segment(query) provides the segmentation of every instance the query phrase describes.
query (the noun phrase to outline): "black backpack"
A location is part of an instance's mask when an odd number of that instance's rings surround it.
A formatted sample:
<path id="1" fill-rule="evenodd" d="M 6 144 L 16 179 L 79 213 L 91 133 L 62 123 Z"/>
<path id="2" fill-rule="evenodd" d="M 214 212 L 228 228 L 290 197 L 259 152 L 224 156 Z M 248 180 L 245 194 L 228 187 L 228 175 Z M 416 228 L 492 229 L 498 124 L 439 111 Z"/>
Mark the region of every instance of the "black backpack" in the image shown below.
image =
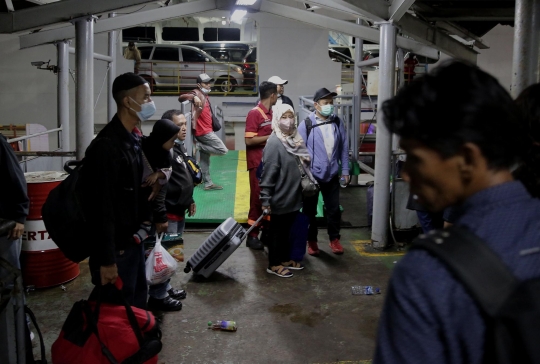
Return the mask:
<path id="1" fill-rule="evenodd" d="M 309 116 L 304 120 L 306 127 L 306 132 L 307 134 L 306 139 L 309 138 L 310 133 L 313 128 L 328 124 L 335 123 L 338 128 L 339 128 L 340 122 L 340 118 L 335 115 L 332 115 L 326 122 L 320 123 L 313 125 L 312 121 Z"/>
<path id="2" fill-rule="evenodd" d="M 454 227 L 445 230 L 435 231 L 414 241 L 411 249 L 423 249 L 428 251 L 446 264 L 448 268 L 464 286 L 480 307 L 484 315 L 486 324 L 486 341 L 484 359 L 484 363 L 497 364 L 517 363 L 524 364 L 540 363 L 540 346 L 538 342 L 540 338 L 540 277 L 522 281 L 517 280 L 497 255 L 478 237 L 466 229 L 458 227 Z"/>
<path id="3" fill-rule="evenodd" d="M 91 252 L 91 244 L 86 237 L 88 234 L 87 223 L 82 210 L 79 197 L 77 191 L 77 182 L 79 179 L 81 167 L 83 169 L 83 161 L 74 160 L 66 162 L 64 169 L 70 174 L 58 186 L 51 190 L 42 208 L 42 217 L 46 228 L 51 238 L 67 258 L 77 263 L 89 257 Z"/>

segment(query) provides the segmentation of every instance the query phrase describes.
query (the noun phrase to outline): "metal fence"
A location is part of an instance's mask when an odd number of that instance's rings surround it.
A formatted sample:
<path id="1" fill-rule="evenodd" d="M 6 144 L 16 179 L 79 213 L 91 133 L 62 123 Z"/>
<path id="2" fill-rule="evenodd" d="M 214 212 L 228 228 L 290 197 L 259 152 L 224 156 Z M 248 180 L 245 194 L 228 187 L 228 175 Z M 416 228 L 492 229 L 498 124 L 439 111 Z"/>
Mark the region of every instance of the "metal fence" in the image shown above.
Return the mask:
<path id="1" fill-rule="evenodd" d="M 214 86 L 210 94 L 215 95 L 232 96 L 237 95 L 250 96 L 258 94 L 258 63 L 247 63 L 243 64 L 245 68 L 232 64 L 217 62 L 187 62 L 165 61 L 141 61 L 138 71 L 139 75 L 148 80 L 154 95 L 177 95 L 197 87 L 196 79 L 199 74 L 206 73 L 215 79 Z"/>

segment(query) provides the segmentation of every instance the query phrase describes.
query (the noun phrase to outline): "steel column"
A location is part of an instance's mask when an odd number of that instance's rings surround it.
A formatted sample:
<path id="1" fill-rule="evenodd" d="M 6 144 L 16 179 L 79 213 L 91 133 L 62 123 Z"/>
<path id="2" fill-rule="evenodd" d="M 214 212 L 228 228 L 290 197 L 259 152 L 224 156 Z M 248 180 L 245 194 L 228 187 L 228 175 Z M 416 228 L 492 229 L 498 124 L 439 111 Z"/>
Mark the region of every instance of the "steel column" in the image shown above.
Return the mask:
<path id="1" fill-rule="evenodd" d="M 402 88 L 404 85 L 404 58 L 405 52 L 400 47 L 397 51 L 396 59 L 398 71 L 398 90 Z M 396 134 L 392 134 L 392 151 L 394 152 L 398 150 L 399 148 L 399 138 Z"/>
<path id="2" fill-rule="evenodd" d="M 93 55 L 94 45 L 94 16 L 86 16 L 74 20 L 76 35 L 76 110 L 76 151 L 77 159 L 82 159 L 87 148 L 93 139 L 94 131 L 94 59 Z"/>
<path id="3" fill-rule="evenodd" d="M 373 210 L 373 218 L 371 239 L 374 247 L 379 248 L 384 248 L 387 244 L 387 233 L 389 226 L 390 181 L 392 137 L 385 125 L 383 115 L 380 111 L 383 103 L 394 95 L 395 81 L 396 30 L 393 22 L 380 23 L 380 45 L 379 92 L 377 104 L 376 162 L 375 169 L 374 201 Z"/>
<path id="4" fill-rule="evenodd" d="M 58 127 L 62 127 L 61 138 L 61 147 L 62 151 L 70 151 L 70 136 L 69 113 L 69 57 L 68 46 L 69 41 L 61 41 L 56 43 L 57 51 L 58 76 L 57 89 L 57 113 Z"/>
<path id="5" fill-rule="evenodd" d="M 514 28 L 514 43 L 512 73 L 512 84 L 511 89 L 513 97 L 517 97 L 523 90 L 533 83 L 537 82 L 537 77 L 539 49 L 540 25 L 540 0 L 516 0 Z"/>
<path id="6" fill-rule="evenodd" d="M 351 138 L 352 162 L 353 164 L 358 162 L 359 142 L 361 115 L 362 82 L 362 67 L 354 67 L 354 77 L 353 96 L 354 94 L 353 104 L 352 127 L 350 132 L 353 137 Z M 363 58 L 363 39 L 355 36 L 355 63 L 358 64 Z M 351 175 L 351 184 L 356 185 L 358 184 L 358 176 Z M 363 20 L 358 17 L 357 24 L 359 25 L 363 25 Z"/>
<path id="7" fill-rule="evenodd" d="M 107 73 L 108 81 L 108 87 L 107 118 L 108 123 L 114 116 L 116 112 L 116 104 L 112 94 L 112 87 L 114 80 L 116 77 L 116 66 L 117 44 L 117 40 L 119 32 L 116 29 L 108 33 L 108 55 L 113 59 L 108 65 L 108 75 Z M 112 18 L 116 16 L 115 12 L 109 14 L 109 18 Z"/>

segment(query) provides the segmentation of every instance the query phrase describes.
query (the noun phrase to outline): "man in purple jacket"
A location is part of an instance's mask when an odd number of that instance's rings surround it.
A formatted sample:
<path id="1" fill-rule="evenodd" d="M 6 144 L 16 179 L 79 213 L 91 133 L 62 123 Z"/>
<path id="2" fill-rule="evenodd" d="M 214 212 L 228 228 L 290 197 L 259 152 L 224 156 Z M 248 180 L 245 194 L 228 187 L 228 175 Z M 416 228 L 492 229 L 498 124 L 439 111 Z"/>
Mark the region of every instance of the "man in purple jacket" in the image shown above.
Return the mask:
<path id="1" fill-rule="evenodd" d="M 330 248 L 334 254 L 343 254 L 343 248 L 340 243 L 340 228 L 341 212 L 339 206 L 339 178 L 343 178 L 345 184 L 349 183 L 349 150 L 347 134 L 343 123 L 338 116 L 334 114 L 333 97 L 338 95 L 325 88 L 320 88 L 313 97 L 315 111 L 311 113 L 307 119 L 300 123 L 298 130 L 305 142 L 311 158 L 311 172 L 319 184 L 327 214 L 328 226 L 328 233 L 330 240 Z M 318 193 L 314 196 L 304 198 L 303 212 L 310 218 L 310 225 L 308 233 L 308 254 L 315 256 L 319 255 L 317 240 L 317 232 L 316 217 L 318 198 Z M 338 175 L 339 166 L 341 163 L 341 176 Z"/>

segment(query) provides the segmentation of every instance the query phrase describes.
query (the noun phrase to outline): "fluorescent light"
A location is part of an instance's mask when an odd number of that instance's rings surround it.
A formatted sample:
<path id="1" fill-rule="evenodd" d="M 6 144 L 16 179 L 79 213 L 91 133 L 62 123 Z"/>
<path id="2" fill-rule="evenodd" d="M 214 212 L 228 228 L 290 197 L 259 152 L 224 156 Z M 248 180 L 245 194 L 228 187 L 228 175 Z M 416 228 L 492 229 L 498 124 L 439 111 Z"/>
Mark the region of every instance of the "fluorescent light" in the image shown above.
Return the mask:
<path id="1" fill-rule="evenodd" d="M 254 5 L 257 0 L 237 0 L 236 2 L 236 6 L 237 5 L 249 6 Z"/>
<path id="2" fill-rule="evenodd" d="M 222 20 L 221 24 L 222 22 L 222 25 L 226 25 L 226 20 Z"/>
<path id="3" fill-rule="evenodd" d="M 236 9 L 230 17 L 231 21 L 240 21 L 247 13 L 247 11 L 245 10 Z"/>

